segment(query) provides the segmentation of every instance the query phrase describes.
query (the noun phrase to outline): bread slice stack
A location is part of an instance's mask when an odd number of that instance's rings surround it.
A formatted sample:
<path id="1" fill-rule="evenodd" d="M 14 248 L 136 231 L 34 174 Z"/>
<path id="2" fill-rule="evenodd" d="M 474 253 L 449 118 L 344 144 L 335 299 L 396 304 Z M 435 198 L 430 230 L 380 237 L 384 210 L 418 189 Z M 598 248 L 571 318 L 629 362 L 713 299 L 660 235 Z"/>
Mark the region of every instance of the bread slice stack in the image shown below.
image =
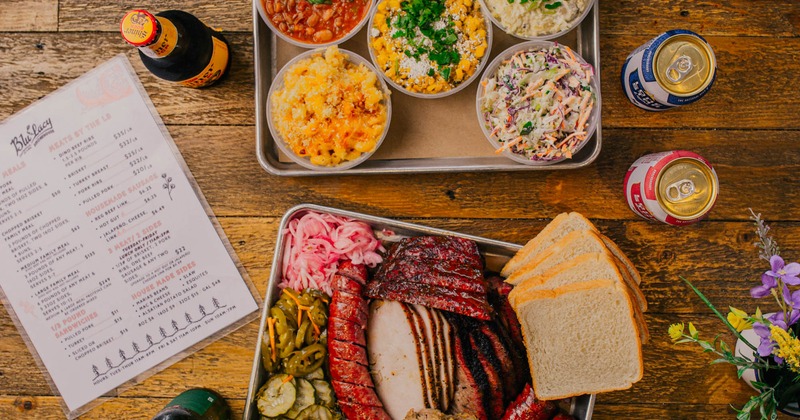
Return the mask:
<path id="1" fill-rule="evenodd" d="M 639 287 L 641 278 L 633 265 L 610 239 L 602 235 L 590 221 L 578 213 L 563 213 L 557 217 L 511 259 L 501 272 L 514 287 L 508 299 L 518 315 L 526 344 L 536 398 L 547 400 L 628 388 L 641 378 L 643 372 L 641 346 L 649 337 L 643 314 L 648 304 Z"/>

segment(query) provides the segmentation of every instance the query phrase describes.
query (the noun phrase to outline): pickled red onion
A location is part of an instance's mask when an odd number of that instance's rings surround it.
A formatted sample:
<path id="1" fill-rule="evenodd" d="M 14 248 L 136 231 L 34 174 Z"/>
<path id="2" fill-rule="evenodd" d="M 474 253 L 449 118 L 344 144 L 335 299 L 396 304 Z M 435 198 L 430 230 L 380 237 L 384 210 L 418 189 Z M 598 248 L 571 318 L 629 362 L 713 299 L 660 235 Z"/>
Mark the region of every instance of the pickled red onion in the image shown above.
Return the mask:
<path id="1" fill-rule="evenodd" d="M 295 290 L 301 291 L 311 287 L 331 294 L 330 281 L 338 268 L 338 262 L 343 259 L 349 260 L 354 264 L 363 264 L 373 268 L 383 260 L 378 251 L 385 251 L 381 243 L 375 236 L 370 226 L 365 223 L 346 218 L 324 213 L 308 212 L 299 217 L 289 220 L 284 238 L 282 269 L 282 277 L 279 288 L 290 287 Z"/>

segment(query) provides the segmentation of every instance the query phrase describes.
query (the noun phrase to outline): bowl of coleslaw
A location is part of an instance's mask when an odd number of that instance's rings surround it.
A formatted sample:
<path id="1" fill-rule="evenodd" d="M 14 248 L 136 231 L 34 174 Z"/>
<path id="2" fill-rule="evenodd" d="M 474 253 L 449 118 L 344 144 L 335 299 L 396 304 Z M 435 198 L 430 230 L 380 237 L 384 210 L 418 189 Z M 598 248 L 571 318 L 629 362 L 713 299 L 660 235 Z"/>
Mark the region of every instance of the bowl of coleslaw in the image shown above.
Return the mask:
<path id="1" fill-rule="evenodd" d="M 491 21 L 509 35 L 526 40 L 552 40 L 567 34 L 580 24 L 595 4 L 597 0 L 479 0 Z"/>
<path id="2" fill-rule="evenodd" d="M 601 98 L 599 84 L 592 67 L 568 46 L 549 41 L 528 41 L 514 46 L 501 53 L 490 63 L 482 77 L 476 96 L 476 107 L 479 124 L 486 137 L 498 153 L 520 163 L 528 165 L 548 165 L 570 159 L 587 144 L 595 132 L 600 119 Z"/>

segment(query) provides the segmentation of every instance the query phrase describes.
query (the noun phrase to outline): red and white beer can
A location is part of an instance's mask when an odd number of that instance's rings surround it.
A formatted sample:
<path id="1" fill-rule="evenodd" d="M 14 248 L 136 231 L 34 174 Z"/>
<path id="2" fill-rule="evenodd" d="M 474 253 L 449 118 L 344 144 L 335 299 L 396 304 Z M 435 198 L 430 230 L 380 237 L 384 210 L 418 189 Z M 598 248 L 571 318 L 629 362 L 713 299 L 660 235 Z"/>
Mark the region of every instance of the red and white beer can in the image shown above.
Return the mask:
<path id="1" fill-rule="evenodd" d="M 679 150 L 645 155 L 635 161 L 627 172 L 624 182 L 624 188 L 628 204 L 634 212 L 645 219 L 664 222 L 671 225 L 680 226 L 695 223 L 705 217 L 715 204 L 718 195 L 719 183 L 716 173 L 711 164 L 698 154 L 689 151 Z"/>

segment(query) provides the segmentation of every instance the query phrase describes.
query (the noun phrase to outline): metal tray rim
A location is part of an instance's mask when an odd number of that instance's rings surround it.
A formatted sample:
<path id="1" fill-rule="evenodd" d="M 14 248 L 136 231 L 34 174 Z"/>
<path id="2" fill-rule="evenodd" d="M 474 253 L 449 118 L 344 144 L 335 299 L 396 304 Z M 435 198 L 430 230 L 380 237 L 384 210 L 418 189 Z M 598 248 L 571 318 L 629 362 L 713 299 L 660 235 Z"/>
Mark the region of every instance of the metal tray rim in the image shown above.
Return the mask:
<path id="1" fill-rule="evenodd" d="M 259 386 L 260 368 L 260 344 L 263 338 L 264 324 L 272 299 L 274 288 L 274 282 L 279 274 L 279 265 L 282 260 L 282 252 L 284 241 L 282 233 L 289 220 L 298 212 L 310 210 L 342 216 L 374 224 L 380 224 L 429 234 L 453 236 L 473 240 L 484 246 L 488 246 L 515 251 L 521 249 L 522 245 L 457 232 L 453 231 L 356 212 L 308 203 L 302 203 L 287 210 L 282 217 L 278 227 L 278 235 L 265 297 L 260 320 L 253 361 L 242 420 L 250 420 L 253 408 L 253 401 Z M 585 416 L 577 420 L 591 420 L 596 398 L 594 393 L 573 398 L 570 411 L 574 413 L 580 399 L 585 410 Z"/>
<path id="2" fill-rule="evenodd" d="M 273 48 L 265 55 L 261 50 L 261 33 L 267 31 L 271 47 L 275 45 L 275 37 L 262 21 L 255 0 L 253 0 L 253 35 L 254 55 L 256 140 L 255 144 L 257 160 L 264 170 L 274 176 L 314 176 L 425 173 L 525 171 L 546 171 L 575 169 L 587 166 L 594 162 L 598 157 L 602 148 L 602 115 L 598 115 L 598 125 L 592 140 L 595 144 L 591 154 L 581 161 L 572 161 L 543 166 L 531 166 L 518 163 L 504 157 L 462 158 L 426 158 L 418 159 L 368 160 L 356 167 L 339 172 L 333 171 L 316 171 L 304 168 L 297 164 L 279 162 L 275 157 L 268 154 L 267 149 L 274 144 L 264 121 L 265 117 L 264 102 L 271 81 L 260 80 L 262 60 L 268 60 L 271 65 L 275 60 L 275 52 Z M 583 31 L 589 31 L 595 76 L 601 86 L 599 39 L 599 1 L 594 1 L 593 9 L 577 28 L 579 34 L 577 38 L 578 50 L 582 50 L 584 40 Z"/>

